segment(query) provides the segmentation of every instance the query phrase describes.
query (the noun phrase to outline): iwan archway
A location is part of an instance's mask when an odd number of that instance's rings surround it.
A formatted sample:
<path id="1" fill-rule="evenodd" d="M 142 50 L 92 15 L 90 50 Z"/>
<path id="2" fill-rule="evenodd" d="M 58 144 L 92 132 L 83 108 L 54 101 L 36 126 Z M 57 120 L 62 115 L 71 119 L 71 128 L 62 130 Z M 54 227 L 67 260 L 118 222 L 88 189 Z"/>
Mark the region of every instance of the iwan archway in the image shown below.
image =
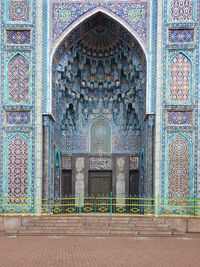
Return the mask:
<path id="1" fill-rule="evenodd" d="M 51 180 L 44 173 L 44 196 L 89 195 L 107 194 L 111 192 L 117 196 L 127 195 L 142 196 L 152 196 L 153 128 L 153 123 L 149 123 L 148 117 L 146 113 L 146 87 L 147 77 L 146 73 L 147 65 L 145 54 L 137 39 L 123 26 L 114 19 L 103 12 L 97 12 L 83 21 L 64 37 L 55 51 L 52 60 L 52 110 L 53 118 L 51 126 L 51 132 L 44 128 L 44 153 L 45 161 L 52 165 Z M 147 156 L 149 164 L 147 164 Z"/>

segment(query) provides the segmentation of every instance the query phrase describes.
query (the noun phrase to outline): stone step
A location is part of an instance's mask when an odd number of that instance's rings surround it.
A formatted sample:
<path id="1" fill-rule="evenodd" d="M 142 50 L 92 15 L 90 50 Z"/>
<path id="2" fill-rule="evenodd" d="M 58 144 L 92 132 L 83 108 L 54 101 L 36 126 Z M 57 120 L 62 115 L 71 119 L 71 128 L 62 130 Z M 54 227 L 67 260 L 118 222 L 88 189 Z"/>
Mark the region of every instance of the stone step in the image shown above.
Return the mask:
<path id="1" fill-rule="evenodd" d="M 155 231 L 141 230 L 140 232 L 139 230 L 139 235 L 144 236 L 172 236 L 172 231 Z"/>
<path id="2" fill-rule="evenodd" d="M 114 225 L 110 226 L 111 231 L 114 230 L 119 230 L 123 231 L 127 230 L 131 230 L 133 228 L 130 226 L 122 227 L 117 225 L 113 226 Z"/>
<path id="3" fill-rule="evenodd" d="M 181 232 L 171 228 L 166 222 L 166 218 L 154 218 L 150 217 L 146 218 L 136 217 L 120 217 L 114 216 L 111 218 L 108 216 L 87 216 L 57 217 L 53 216 L 51 217 L 40 217 L 24 223 L 20 228 L 12 230 L 7 230 L 6 233 L 8 235 L 97 235 L 119 235 L 142 236 L 177 236 L 182 234 Z"/>
<path id="4" fill-rule="evenodd" d="M 146 225 L 150 225 L 155 224 L 153 225 L 158 224 L 163 224 L 163 222 L 149 221 L 142 221 L 136 220 L 138 221 L 131 221 L 130 224 L 141 224 L 145 226 Z"/>
<path id="5" fill-rule="evenodd" d="M 125 231 L 115 230 L 111 230 L 110 233 L 112 235 L 124 235 L 135 236 L 139 235 L 138 231 Z"/>
<path id="6" fill-rule="evenodd" d="M 135 230 L 142 231 L 144 229 L 149 231 L 153 230 L 154 231 L 159 231 L 160 229 L 164 230 L 163 231 L 167 229 L 168 231 L 168 228 L 163 228 L 165 229 L 162 228 L 158 228 L 154 226 L 147 226 L 144 228 L 145 227 L 136 226 L 131 228 Z"/>
<path id="7" fill-rule="evenodd" d="M 133 227 L 129 226 L 123 227 L 116 225 L 109 226 L 99 225 L 93 225 L 81 226 L 77 227 L 76 225 L 65 226 L 67 225 L 60 226 L 60 225 L 51 226 L 47 226 L 43 225 L 44 226 L 39 225 L 31 226 L 28 225 L 20 228 L 21 230 L 30 229 L 45 229 L 49 230 L 60 229 L 79 229 L 77 230 L 86 229 L 102 229 L 121 230 L 121 231 L 128 230 L 143 230 L 143 229 L 151 231 L 151 230 L 156 231 L 160 231 L 160 230 L 164 231 L 168 231 L 168 230 L 172 231 L 172 229 L 168 227 L 159 227 L 153 226 L 141 227 L 137 226 Z"/>
<path id="8" fill-rule="evenodd" d="M 121 225 L 130 225 L 132 224 L 129 222 L 117 222 L 109 221 L 101 222 L 91 221 L 75 222 L 56 221 L 30 221 L 25 224 L 27 225 L 73 225 L 71 224 L 80 225 L 116 225 L 114 224 Z M 133 223 L 132 223 L 133 226 L 135 224 Z"/>
<path id="9" fill-rule="evenodd" d="M 58 225 L 63 226 L 61 225 L 65 226 L 64 225 L 68 226 L 73 225 L 81 226 L 85 224 L 84 222 L 82 223 L 73 223 L 57 222 L 58 223 L 54 222 L 41 222 L 43 223 L 39 222 L 29 222 L 23 225 L 27 225 L 34 226 L 39 225 L 43 226 L 41 225 L 46 225 L 51 226 Z"/>

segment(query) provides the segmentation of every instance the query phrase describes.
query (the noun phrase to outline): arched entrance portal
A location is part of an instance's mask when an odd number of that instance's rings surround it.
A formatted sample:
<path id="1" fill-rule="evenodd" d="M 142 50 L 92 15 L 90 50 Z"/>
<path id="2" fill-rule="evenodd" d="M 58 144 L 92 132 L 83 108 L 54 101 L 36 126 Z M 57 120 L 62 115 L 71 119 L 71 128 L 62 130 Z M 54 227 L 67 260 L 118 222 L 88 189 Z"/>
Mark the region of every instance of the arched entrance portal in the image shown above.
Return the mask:
<path id="1" fill-rule="evenodd" d="M 145 109 L 146 103 L 146 61 L 144 53 L 137 40 L 123 27 L 117 22 L 102 12 L 98 12 L 77 26 L 61 43 L 54 54 L 52 65 L 52 108 L 55 121 L 51 123 L 55 138 L 50 138 L 48 144 L 52 148 L 49 157 L 53 167 L 56 163 L 52 151 L 59 151 L 61 159 L 60 181 L 56 175 L 56 180 L 60 185 L 60 195 L 79 194 L 106 194 L 111 191 L 116 196 L 126 195 L 142 196 L 152 194 L 147 185 L 153 182 L 147 179 L 144 157 L 148 140 L 148 130 L 146 126 L 146 113 Z M 55 171 L 52 169 L 52 180 L 47 182 L 55 187 Z M 52 195 L 52 190 L 44 189 L 44 195 Z"/>

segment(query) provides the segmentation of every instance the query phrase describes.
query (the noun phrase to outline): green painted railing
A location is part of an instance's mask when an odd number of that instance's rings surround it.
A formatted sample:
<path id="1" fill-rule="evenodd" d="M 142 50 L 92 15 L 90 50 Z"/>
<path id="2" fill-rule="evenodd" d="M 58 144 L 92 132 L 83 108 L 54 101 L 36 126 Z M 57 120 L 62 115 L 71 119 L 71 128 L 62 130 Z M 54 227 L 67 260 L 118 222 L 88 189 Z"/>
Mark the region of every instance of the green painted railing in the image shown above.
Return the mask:
<path id="1" fill-rule="evenodd" d="M 193 217 L 200 217 L 200 199 L 172 199 L 168 200 L 164 199 L 159 199 L 159 202 L 152 198 L 137 198 L 130 196 L 115 197 L 112 194 L 104 196 L 73 196 L 58 198 L 41 199 L 19 198 L 6 198 L 0 199 L 0 216 L 5 216 L 28 215 L 33 216 L 39 214 L 45 216 L 64 216 L 77 215 L 92 214 L 116 216 L 160 216 Z"/>

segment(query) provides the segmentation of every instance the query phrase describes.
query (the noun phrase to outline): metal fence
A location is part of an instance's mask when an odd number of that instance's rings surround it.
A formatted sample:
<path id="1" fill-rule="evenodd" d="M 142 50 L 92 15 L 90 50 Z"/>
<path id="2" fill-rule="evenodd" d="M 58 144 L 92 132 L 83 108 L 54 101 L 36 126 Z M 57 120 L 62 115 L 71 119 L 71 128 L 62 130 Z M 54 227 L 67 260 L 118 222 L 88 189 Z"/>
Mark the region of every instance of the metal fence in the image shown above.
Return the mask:
<path id="1" fill-rule="evenodd" d="M 74 215 L 78 216 L 86 214 L 106 215 L 115 216 L 141 216 L 180 217 L 200 217 L 200 199 L 175 199 L 171 200 L 163 199 L 156 200 L 152 198 L 137 198 L 129 196 L 114 197 L 112 194 L 105 196 L 72 196 L 60 198 L 39 199 L 21 198 L 6 198 L 0 199 L 0 216 L 9 216 L 24 215 L 33 216 L 37 215 L 46 216 L 70 216 Z"/>

